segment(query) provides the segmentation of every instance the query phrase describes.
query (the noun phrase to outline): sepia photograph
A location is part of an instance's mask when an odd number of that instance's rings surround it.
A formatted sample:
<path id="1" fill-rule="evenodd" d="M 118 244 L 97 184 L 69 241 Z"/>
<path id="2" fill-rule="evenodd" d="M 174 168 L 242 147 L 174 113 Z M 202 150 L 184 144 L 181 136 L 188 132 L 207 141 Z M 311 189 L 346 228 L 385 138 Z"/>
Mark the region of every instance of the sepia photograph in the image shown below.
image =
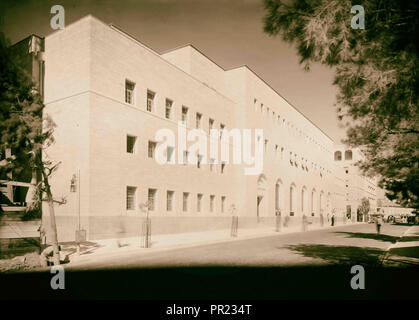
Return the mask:
<path id="1" fill-rule="evenodd" d="M 394 0 L 137 0 L 0 0 L 0 303 L 16 300 L 93 300 L 150 302 L 143 307 L 150 313 L 149 319 L 229 318 L 244 319 L 269 319 L 267 311 L 285 301 L 365 301 L 419 299 L 419 57 L 419 1 Z"/>

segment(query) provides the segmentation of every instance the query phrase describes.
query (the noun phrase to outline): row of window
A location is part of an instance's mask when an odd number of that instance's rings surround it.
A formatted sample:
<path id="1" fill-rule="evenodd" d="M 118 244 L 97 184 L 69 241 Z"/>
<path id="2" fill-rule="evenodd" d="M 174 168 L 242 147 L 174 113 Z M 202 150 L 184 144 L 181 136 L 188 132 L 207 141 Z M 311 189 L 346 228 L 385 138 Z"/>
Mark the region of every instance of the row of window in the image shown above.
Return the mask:
<path id="1" fill-rule="evenodd" d="M 310 208 L 308 202 L 308 191 L 306 187 L 301 188 L 301 194 L 300 198 L 301 204 L 301 212 L 306 213 L 310 209 L 313 216 L 317 210 L 317 194 L 314 188 L 311 192 Z M 293 184 L 291 184 L 289 191 L 290 214 L 292 217 L 297 210 L 297 195 L 296 186 Z M 322 191 L 319 196 L 319 205 L 320 213 L 322 213 L 324 209 L 324 196 Z M 277 183 L 276 190 L 276 208 L 279 209 L 279 186 Z"/>
<path id="2" fill-rule="evenodd" d="M 324 146 L 319 143 L 313 138 L 306 134 L 300 129 L 296 127 L 291 123 L 284 118 L 283 117 L 281 122 L 281 117 L 278 113 L 277 115 L 273 109 L 271 113 L 271 111 L 269 107 L 265 106 L 262 102 L 258 103 L 258 99 L 254 98 L 254 108 L 257 113 L 259 110 L 262 115 L 265 114 L 269 117 L 272 113 L 272 117 L 273 121 L 276 121 L 278 125 L 282 125 L 284 128 L 286 124 L 290 130 L 291 129 L 295 132 L 297 137 L 303 138 L 306 143 L 312 143 L 316 145 L 319 149 L 327 152 L 329 153 L 331 152 L 324 147 Z"/>
<path id="3" fill-rule="evenodd" d="M 309 170 L 308 160 L 302 157 L 300 162 L 296 153 L 290 152 L 289 160 L 291 165 L 297 167 L 301 166 L 301 169 L 308 172 Z M 137 151 L 137 136 L 127 135 L 126 145 L 127 147 L 126 152 L 128 153 L 135 154 Z M 154 158 L 156 146 L 156 142 L 152 141 L 148 141 L 148 158 Z M 173 161 L 173 157 L 174 149 L 173 147 L 168 146 L 166 152 L 167 162 L 170 163 Z M 186 165 L 188 162 L 189 151 L 184 151 L 183 156 L 183 163 Z M 215 171 L 215 161 L 212 157 L 210 160 L 210 171 Z M 201 168 L 202 156 L 198 154 L 196 164 L 198 168 Z M 224 174 L 226 164 L 222 161 L 220 172 Z M 311 167 L 313 170 L 317 170 L 317 164 L 311 161 Z M 279 145 L 275 145 L 275 154 L 277 154 L 279 149 Z M 284 147 L 281 147 L 281 159 L 283 159 Z M 320 175 L 322 178 L 324 168 L 320 167 Z M 268 140 L 265 140 L 265 149 L 267 144 Z"/>
<path id="4" fill-rule="evenodd" d="M 302 170 L 307 171 L 308 173 L 309 169 L 308 159 L 301 157 L 301 162 L 300 162 L 297 154 L 290 151 L 289 155 L 289 159 L 290 165 L 294 166 L 298 168 L 300 166 Z M 280 157 L 283 161 L 284 147 L 279 148 L 279 147 L 276 143 L 275 148 L 275 155 L 277 156 L 280 149 Z M 311 163 L 311 167 L 314 171 L 318 169 L 318 165 L 316 163 L 312 162 Z M 268 141 L 269 140 L 265 139 L 264 144 L 264 150 L 266 154 L 267 149 Z M 320 166 L 319 168 L 321 178 L 323 175 L 323 171 L 326 169 Z M 331 173 L 330 170 L 325 170 L 330 173 Z"/>
<path id="5" fill-rule="evenodd" d="M 342 159 L 342 152 L 340 151 L 336 151 L 334 154 L 334 160 L 337 161 L 341 161 Z M 345 160 L 352 160 L 352 151 L 350 150 L 346 150 L 344 154 L 345 156 Z"/>
<path id="6" fill-rule="evenodd" d="M 126 191 L 126 210 L 137 210 L 139 207 L 137 203 L 137 187 L 131 186 L 127 186 Z M 157 189 L 153 189 L 149 188 L 148 191 L 148 199 L 146 207 L 148 207 L 148 211 L 155 211 L 157 208 Z M 174 210 L 175 192 L 171 190 L 166 190 L 166 211 L 171 212 Z M 186 212 L 190 211 L 190 200 L 191 194 L 188 192 L 182 192 L 182 211 Z M 204 197 L 202 193 L 198 193 L 196 196 L 196 210 L 198 213 L 203 211 L 203 197 Z M 209 212 L 214 213 L 215 209 L 216 195 L 209 195 Z M 225 213 L 226 196 L 220 196 L 221 213 Z"/>
<path id="7" fill-rule="evenodd" d="M 138 138 L 135 136 L 127 135 L 126 144 L 126 153 L 137 154 L 137 144 Z M 148 140 L 148 158 L 155 159 L 155 150 L 158 143 Z M 173 163 L 174 147 L 167 146 L 166 153 L 166 161 L 169 163 Z M 185 150 L 183 153 L 183 164 L 186 165 L 190 162 L 188 160 L 189 156 L 189 152 Z M 215 163 L 215 159 L 211 158 L 209 165 L 210 171 L 216 172 Z M 196 164 L 197 168 L 201 168 L 202 161 L 203 157 L 202 155 L 197 155 Z M 226 163 L 221 161 L 220 168 L 220 173 L 224 174 L 226 167 Z"/>
<path id="8" fill-rule="evenodd" d="M 134 83 L 126 79 L 125 90 L 125 97 L 126 103 L 135 104 L 134 98 L 135 96 L 135 83 Z M 154 107 L 155 93 L 147 89 L 147 111 L 152 112 L 154 111 Z M 127 153 L 135 153 L 136 149 L 135 149 L 137 137 L 133 136 L 127 136 Z M 172 119 L 173 100 L 166 98 L 165 111 L 165 117 L 168 119 Z M 186 126 L 188 121 L 188 107 L 182 106 L 181 120 Z M 201 129 L 202 115 L 201 113 L 196 112 L 195 125 L 197 129 Z M 149 157 L 153 158 L 154 150 L 156 146 L 156 142 L 149 141 Z M 290 152 L 290 164 L 298 167 L 297 155 Z M 302 158 L 301 169 L 308 171 L 307 159 Z M 170 161 L 174 149 L 168 146 L 167 157 L 168 157 L 167 161 Z M 208 127 L 209 131 L 214 128 L 214 119 L 209 118 L 208 123 Z M 268 140 L 265 139 L 264 149 L 266 153 Z M 317 164 L 312 163 L 313 170 L 317 170 Z M 281 147 L 281 160 L 283 157 L 284 147 Z M 210 159 L 211 171 L 213 167 L 213 159 Z M 220 130 L 224 129 L 226 125 L 220 124 Z M 198 156 L 197 166 L 200 167 L 200 162 L 199 160 L 200 156 Z M 278 153 L 278 145 L 275 145 L 275 152 Z M 225 164 L 222 164 L 221 172 L 222 170 L 223 172 Z M 263 103 L 261 103 L 261 108 L 263 111 Z M 188 157 L 187 151 L 184 157 Z M 255 104 L 257 103 L 257 99 L 255 99 Z M 280 118 L 278 114 L 278 122 Z M 285 124 L 285 119 L 282 120 Z M 320 166 L 320 172 L 322 169 Z M 269 108 L 267 108 L 268 112 Z M 275 115 L 274 110 L 273 113 Z M 321 171 L 320 174 L 322 176 Z"/>
<path id="9" fill-rule="evenodd" d="M 126 79 L 125 88 L 125 102 L 129 104 L 136 104 L 135 97 L 135 83 Z M 156 93 L 150 90 L 147 90 L 146 108 L 148 112 L 154 112 L 155 106 L 155 101 Z M 173 100 L 166 98 L 165 101 L 165 119 L 173 119 Z M 188 127 L 189 119 L 189 108 L 185 106 L 182 106 L 181 113 L 181 120 L 184 125 Z M 196 112 L 195 115 L 195 126 L 198 130 L 202 128 L 202 121 L 203 117 L 202 113 Z M 209 117 L 208 122 L 208 133 L 211 129 L 215 129 L 215 120 Z M 219 128 L 221 131 L 226 127 L 221 122 Z"/>

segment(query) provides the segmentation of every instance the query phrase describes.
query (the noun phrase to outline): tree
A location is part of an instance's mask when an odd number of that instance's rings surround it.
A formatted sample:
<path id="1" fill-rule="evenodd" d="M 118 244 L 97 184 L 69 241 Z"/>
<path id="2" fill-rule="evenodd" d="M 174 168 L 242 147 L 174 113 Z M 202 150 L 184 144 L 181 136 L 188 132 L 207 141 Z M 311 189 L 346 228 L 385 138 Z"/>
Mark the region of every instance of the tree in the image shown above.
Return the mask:
<path id="1" fill-rule="evenodd" d="M 58 165 L 42 158 L 43 151 L 54 142 L 53 132 L 55 125 L 49 117 L 43 117 L 43 105 L 41 97 L 28 75 L 20 64 L 19 59 L 11 54 L 9 44 L 4 35 L 0 33 L 0 147 L 1 151 L 8 149 L 12 149 L 12 157 L 7 158 L 4 165 L 0 166 L 0 176 L 7 176 L 12 172 L 15 177 L 28 168 L 41 174 L 41 178 L 36 187 L 38 192 L 46 196 L 44 200 L 48 202 L 50 215 L 54 264 L 60 264 L 54 208 L 54 202 L 61 202 L 53 199 L 49 178 Z"/>
<path id="2" fill-rule="evenodd" d="M 359 207 L 359 214 L 365 218 L 363 219 L 366 219 L 368 212 L 369 214 L 370 208 L 370 204 L 369 199 L 368 199 L 364 197 L 364 198 L 361 199 L 361 205 Z M 360 219 L 360 217 L 357 218 Z"/>
<path id="3" fill-rule="evenodd" d="M 359 147 L 365 156 L 365 160 L 357 163 L 366 176 L 379 176 L 379 185 L 387 190 L 387 196 L 411 207 L 419 208 L 419 170 L 418 166 L 419 150 L 419 124 L 418 101 L 419 79 L 418 74 L 419 18 L 419 1 L 381 0 L 360 0 L 355 3 L 363 6 L 365 14 L 365 29 L 351 29 L 351 19 L 355 16 L 351 12 L 352 5 L 350 0 L 297 0 L 293 1 L 265 0 L 266 15 L 264 19 L 264 31 L 271 35 L 281 35 L 283 40 L 296 44 L 301 64 L 309 71 L 311 62 L 320 63 L 331 67 L 335 70 L 334 84 L 338 89 L 336 104 L 338 118 L 347 129 L 347 137 L 344 142 L 352 147 Z"/>

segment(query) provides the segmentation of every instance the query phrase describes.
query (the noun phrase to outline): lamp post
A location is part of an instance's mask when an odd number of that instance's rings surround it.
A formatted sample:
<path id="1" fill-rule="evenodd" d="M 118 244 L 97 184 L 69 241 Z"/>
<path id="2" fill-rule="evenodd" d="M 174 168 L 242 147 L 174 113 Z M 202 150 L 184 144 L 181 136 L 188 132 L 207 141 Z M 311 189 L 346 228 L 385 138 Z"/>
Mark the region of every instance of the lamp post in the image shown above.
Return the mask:
<path id="1" fill-rule="evenodd" d="M 80 184 L 81 186 L 80 179 L 80 169 L 77 170 L 77 175 L 73 174 L 71 181 L 70 190 L 70 192 L 74 193 L 78 193 L 77 197 L 78 199 L 78 227 L 76 231 L 76 233 L 77 253 L 80 254 L 80 242 L 85 240 L 85 234 L 82 229 L 81 231 L 81 209 L 80 211 L 81 204 L 81 200 L 80 196 L 81 192 Z"/>
<path id="2" fill-rule="evenodd" d="M 142 233 L 140 237 L 141 239 L 141 246 L 145 248 L 149 248 L 151 245 L 151 222 L 149 218 L 149 211 L 151 204 L 150 200 L 145 202 L 139 205 L 140 209 L 144 212 L 146 212 L 146 216 L 145 220 L 143 220 L 141 233 Z"/>

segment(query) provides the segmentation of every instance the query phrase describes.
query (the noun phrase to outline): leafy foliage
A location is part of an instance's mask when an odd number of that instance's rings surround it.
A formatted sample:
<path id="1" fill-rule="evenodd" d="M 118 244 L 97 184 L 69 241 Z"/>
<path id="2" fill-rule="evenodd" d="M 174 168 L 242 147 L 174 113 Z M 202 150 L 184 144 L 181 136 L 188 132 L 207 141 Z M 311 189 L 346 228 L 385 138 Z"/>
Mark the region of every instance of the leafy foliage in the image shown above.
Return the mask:
<path id="1" fill-rule="evenodd" d="M 388 191 L 387 196 L 411 207 L 419 207 L 419 170 L 418 166 L 419 126 L 418 99 L 419 79 L 418 74 L 419 18 L 419 3 L 415 1 L 383 0 L 373 0 L 357 1 L 353 4 L 348 0 L 295 0 L 288 4 L 279 0 L 265 0 L 266 15 L 264 22 L 264 29 L 268 34 L 275 35 L 280 34 L 285 41 L 296 44 L 301 63 L 308 71 L 312 62 L 320 63 L 334 68 L 335 74 L 334 83 L 338 89 L 336 105 L 338 117 L 347 129 L 347 138 L 344 142 L 352 147 L 359 147 L 365 156 L 365 160 L 359 163 L 360 168 L 369 176 L 376 175 L 380 176 L 380 185 Z M 349 11 L 354 4 L 362 5 L 365 11 L 365 29 L 351 29 L 351 19 L 355 16 Z"/>
<path id="2" fill-rule="evenodd" d="M 53 133 L 55 125 L 51 119 L 42 113 L 44 106 L 36 86 L 25 71 L 17 57 L 11 53 L 8 43 L 4 35 L 0 33 L 0 131 L 1 135 L 0 142 L 0 150 L 12 149 L 12 157 L 6 160 L 6 165 L 0 166 L 0 176 L 11 172 L 15 175 L 29 167 L 32 171 L 39 172 L 42 177 L 37 186 L 37 194 L 45 194 L 49 205 L 51 224 L 51 234 L 54 256 L 54 264 L 60 264 L 56 226 L 55 223 L 54 202 L 63 203 L 65 200 L 57 201 L 53 199 L 49 178 L 59 165 L 43 158 L 47 149 L 54 141 Z M 30 218 L 39 213 L 40 203 L 38 202 L 26 212 L 26 218 Z"/>
<path id="3" fill-rule="evenodd" d="M 12 157 L 7 159 L 5 165 L 0 166 L 0 176 L 5 176 L 11 172 L 16 176 L 23 171 L 28 169 L 35 170 L 39 172 L 46 171 L 49 176 L 56 167 L 51 162 L 42 159 L 42 151 L 54 142 L 53 133 L 55 125 L 49 117 L 44 117 L 42 112 L 44 107 L 41 97 L 35 86 L 26 72 L 21 66 L 18 57 L 12 55 L 9 49 L 9 44 L 3 34 L 0 34 L 0 144 L 1 150 L 12 149 Z M 42 182 L 38 187 L 42 190 Z"/>
<path id="4" fill-rule="evenodd" d="M 360 214 L 364 215 L 369 213 L 370 209 L 370 204 L 369 199 L 368 199 L 364 197 L 364 198 L 361 199 L 361 205 L 359 206 L 359 210 Z"/>

